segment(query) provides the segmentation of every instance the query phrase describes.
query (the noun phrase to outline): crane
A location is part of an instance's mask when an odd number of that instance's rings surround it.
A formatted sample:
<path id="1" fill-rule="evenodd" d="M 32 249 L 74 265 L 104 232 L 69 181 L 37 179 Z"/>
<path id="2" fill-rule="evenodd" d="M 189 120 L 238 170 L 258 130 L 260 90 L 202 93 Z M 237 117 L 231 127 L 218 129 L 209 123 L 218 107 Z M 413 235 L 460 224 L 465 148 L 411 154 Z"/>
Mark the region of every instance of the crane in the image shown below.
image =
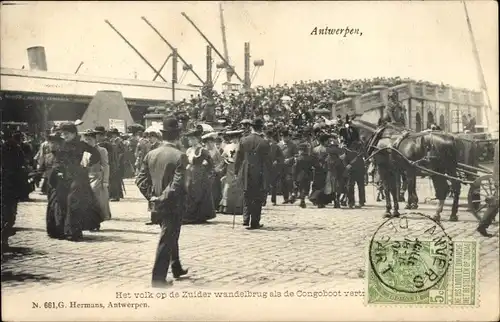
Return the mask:
<path id="1" fill-rule="evenodd" d="M 226 62 L 219 65 L 220 66 L 224 66 L 226 70 L 227 80 L 230 84 L 233 74 L 234 74 L 232 66 L 230 64 L 230 60 L 228 51 L 227 40 L 225 24 L 222 3 L 221 1 L 219 4 L 220 17 L 221 31 L 224 50 L 224 54 Z"/>
<path id="2" fill-rule="evenodd" d="M 483 110 L 484 115 L 486 119 L 486 124 L 489 125 L 489 119 L 488 115 L 492 108 L 491 106 L 491 102 L 487 87 L 483 70 L 480 60 L 476 42 L 472 28 L 469 15 L 467 8 L 466 2 L 462 1 L 464 8 L 466 20 L 467 25 L 471 42 L 474 59 L 476 64 L 476 68 L 478 75 L 479 81 L 483 95 L 486 95 L 487 103 L 488 108 Z"/>
<path id="3" fill-rule="evenodd" d="M 225 58 L 210 41 L 198 27 L 187 15 L 185 12 L 180 13 L 197 31 L 201 36 L 215 52 L 228 67 L 230 65 L 229 64 Z M 236 76 L 241 83 L 244 83 L 243 79 L 238 75 L 234 69 L 232 69 L 232 73 Z"/>

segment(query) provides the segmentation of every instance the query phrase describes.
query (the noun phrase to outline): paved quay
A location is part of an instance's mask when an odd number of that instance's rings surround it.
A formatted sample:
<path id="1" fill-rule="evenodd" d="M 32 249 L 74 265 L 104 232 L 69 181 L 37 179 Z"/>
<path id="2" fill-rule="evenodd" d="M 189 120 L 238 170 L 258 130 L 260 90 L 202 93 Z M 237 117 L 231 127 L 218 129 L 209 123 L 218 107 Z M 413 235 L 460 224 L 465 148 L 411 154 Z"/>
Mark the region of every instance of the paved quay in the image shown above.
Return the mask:
<path id="1" fill-rule="evenodd" d="M 247 231 L 241 225 L 241 217 L 236 217 L 236 222 L 233 230 L 233 216 L 221 215 L 206 225 L 187 225 L 182 227 L 180 242 L 181 260 L 190 270 L 189 278 L 175 283 L 176 287 L 266 286 L 295 286 L 306 287 L 364 279 L 366 265 L 365 256 L 367 243 L 382 221 L 383 204 L 368 200 L 368 206 L 362 209 L 317 209 L 308 204 L 308 208 L 302 209 L 295 205 L 266 206 L 263 217 L 264 229 L 257 231 Z M 159 227 L 145 225 L 150 215 L 146 211 L 146 204 L 131 180 L 126 180 L 126 199 L 111 204 L 113 220 L 103 223 L 101 232 L 94 233 L 86 232 L 83 242 L 60 241 L 48 238 L 45 232 L 45 197 L 36 192 L 32 194 L 34 201 L 20 204 L 17 222 L 18 232 L 9 242 L 16 252 L 7 255 L 2 267 L 2 291 L 20 293 L 40 286 L 54 288 L 69 282 L 89 286 L 102 284 L 148 286 L 159 231 Z M 498 224 L 490 228 L 497 236 L 489 239 L 480 237 L 475 231 L 477 220 L 467 212 L 460 212 L 460 222 L 442 222 L 447 234 L 453 239 L 474 239 L 480 242 L 480 258 L 481 278 L 494 277 L 498 272 Z M 418 211 L 432 216 L 434 206 L 422 204 Z M 445 208 L 443 219 L 447 219 L 450 210 Z"/>
<path id="2" fill-rule="evenodd" d="M 233 229 L 233 216 L 219 215 L 207 225 L 183 225 L 180 240 L 181 261 L 189 270 L 189 277 L 179 281 L 164 291 L 156 291 L 150 288 L 150 276 L 160 227 L 144 225 L 149 219 L 146 203 L 131 180 L 126 180 L 126 198 L 111 205 L 113 219 L 104 223 L 99 233 L 84 232 L 84 240 L 80 242 L 61 241 L 48 238 L 45 231 L 46 197 L 36 192 L 32 194 L 33 201 L 20 204 L 16 225 L 18 233 L 9 240 L 14 252 L 6 254 L 2 266 L 2 299 L 5 304 L 3 314 L 11 320 L 57 320 L 90 319 L 149 320 L 154 319 L 187 320 L 261 320 L 307 320 L 328 308 L 325 319 L 350 320 L 353 316 L 343 309 L 351 306 L 361 316 L 393 317 L 401 321 L 407 313 L 388 311 L 382 315 L 375 309 L 364 306 L 366 254 L 368 242 L 383 221 L 382 216 L 384 205 L 371 199 L 371 187 L 367 186 L 368 206 L 362 209 L 317 209 L 308 203 L 308 208 L 302 209 L 296 205 L 266 205 L 262 221 L 265 226 L 261 231 L 247 231 L 241 225 L 241 217 L 237 217 Z M 459 212 L 460 222 L 448 222 L 449 207 L 443 215 L 443 225 L 448 235 L 455 240 L 477 240 L 480 244 L 479 273 L 482 308 L 461 313 L 449 309 L 419 310 L 419 318 L 433 320 L 438 316 L 473 320 L 484 314 L 485 307 L 494 310 L 498 302 L 498 290 L 492 288 L 498 281 L 499 262 L 498 225 L 494 225 L 489 229 L 497 235 L 491 239 L 482 238 L 475 231 L 477 220 L 466 212 Z M 75 311 L 67 308 L 70 301 L 109 303 L 115 301 L 145 305 L 149 309 L 93 310 Z M 225 291 L 255 292 L 251 298 L 213 298 L 216 290 Z M 211 298 L 198 298 L 199 293 L 190 293 L 197 298 L 182 299 L 186 291 L 212 292 Z M 268 298 L 274 292 L 280 292 L 281 297 L 265 300 L 254 295 L 263 290 L 267 291 Z M 418 211 L 431 216 L 434 211 L 435 205 L 421 204 Z M 163 297 L 149 300 L 134 299 L 134 292 Z M 322 291 L 335 292 L 336 299 L 315 294 Z M 164 299 L 173 300 L 176 291 L 180 299 L 173 305 L 166 305 Z M 66 309 L 53 311 L 64 300 Z M 433 195 L 420 189 L 422 198 Z M 295 292 L 295 298 L 286 297 L 286 292 Z M 288 308 L 298 306 L 304 309 L 297 312 Z M 132 298 L 122 298 L 123 293 L 132 293 Z M 424 220 L 411 220 L 416 224 L 425 224 Z M 42 306 L 38 309 L 32 308 L 35 302 Z"/>

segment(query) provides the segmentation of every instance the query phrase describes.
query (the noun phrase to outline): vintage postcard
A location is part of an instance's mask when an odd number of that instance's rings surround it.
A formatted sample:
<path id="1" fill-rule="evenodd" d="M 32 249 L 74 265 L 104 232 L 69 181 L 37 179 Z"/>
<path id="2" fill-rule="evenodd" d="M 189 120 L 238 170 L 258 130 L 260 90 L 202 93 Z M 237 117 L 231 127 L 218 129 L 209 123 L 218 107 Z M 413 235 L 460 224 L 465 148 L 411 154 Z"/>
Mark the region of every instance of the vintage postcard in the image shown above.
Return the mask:
<path id="1" fill-rule="evenodd" d="M 491 1 L 1 1 L 0 6 L 0 66 L 2 237 L 2 319 L 9 321 L 496 321 L 500 319 L 499 236 L 498 217 L 499 193 L 498 3 Z"/>

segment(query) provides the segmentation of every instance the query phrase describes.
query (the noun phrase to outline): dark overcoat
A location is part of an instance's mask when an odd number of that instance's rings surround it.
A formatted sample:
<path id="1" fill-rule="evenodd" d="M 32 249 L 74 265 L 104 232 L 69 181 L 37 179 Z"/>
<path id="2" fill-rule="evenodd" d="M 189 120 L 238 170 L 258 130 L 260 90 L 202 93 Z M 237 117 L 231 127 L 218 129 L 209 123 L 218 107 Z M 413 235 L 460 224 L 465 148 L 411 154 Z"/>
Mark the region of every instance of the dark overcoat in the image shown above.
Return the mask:
<path id="1" fill-rule="evenodd" d="M 237 150 L 235 162 L 235 170 L 245 192 L 261 193 L 267 190 L 269 184 L 270 172 L 272 164 L 270 154 L 270 150 L 271 150 L 269 142 L 260 135 L 256 133 L 251 133 L 251 134 L 242 139 L 240 144 L 240 148 Z"/>

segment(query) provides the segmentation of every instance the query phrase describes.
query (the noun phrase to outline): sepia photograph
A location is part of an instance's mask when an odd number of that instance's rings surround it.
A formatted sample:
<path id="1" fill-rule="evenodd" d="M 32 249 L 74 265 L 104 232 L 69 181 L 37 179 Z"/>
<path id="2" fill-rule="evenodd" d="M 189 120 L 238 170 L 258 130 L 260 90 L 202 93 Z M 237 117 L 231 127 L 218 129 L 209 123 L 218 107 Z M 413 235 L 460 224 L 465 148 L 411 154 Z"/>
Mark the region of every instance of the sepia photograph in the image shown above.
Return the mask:
<path id="1" fill-rule="evenodd" d="M 0 1 L 1 219 L 1 312 L 3 321 L 496 321 L 500 320 L 499 193 L 499 123 L 498 2 L 475 1 Z"/>

